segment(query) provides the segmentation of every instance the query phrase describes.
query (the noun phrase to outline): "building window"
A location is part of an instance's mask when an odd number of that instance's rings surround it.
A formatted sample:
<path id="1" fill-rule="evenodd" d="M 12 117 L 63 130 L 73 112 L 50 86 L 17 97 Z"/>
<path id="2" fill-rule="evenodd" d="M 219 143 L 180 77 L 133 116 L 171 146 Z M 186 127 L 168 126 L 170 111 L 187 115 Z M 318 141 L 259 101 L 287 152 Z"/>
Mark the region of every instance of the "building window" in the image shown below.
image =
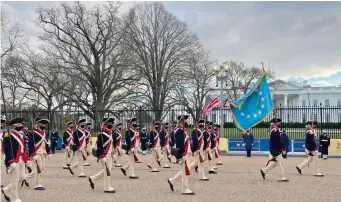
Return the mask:
<path id="1" fill-rule="evenodd" d="M 340 107 L 341 107 L 341 99 L 338 99 L 337 102 L 337 106 Z"/>
<path id="2" fill-rule="evenodd" d="M 329 123 L 330 121 L 330 114 L 326 114 L 326 122 Z"/>
<path id="3" fill-rule="evenodd" d="M 302 100 L 302 106 L 306 106 L 306 100 Z"/>
<path id="4" fill-rule="evenodd" d="M 303 118 L 302 122 L 305 123 L 307 122 L 306 118 L 306 114 L 303 114 L 302 117 Z"/>
<path id="5" fill-rule="evenodd" d="M 317 106 L 317 100 L 313 100 L 313 106 Z"/>
<path id="6" fill-rule="evenodd" d="M 314 120 L 312 121 L 317 121 L 317 114 L 314 114 Z"/>
<path id="7" fill-rule="evenodd" d="M 216 110 L 212 110 L 212 122 L 215 123 L 216 123 L 217 119 L 217 115 Z"/>
<path id="8" fill-rule="evenodd" d="M 325 102 L 325 106 L 329 106 L 329 99 L 326 99 Z"/>

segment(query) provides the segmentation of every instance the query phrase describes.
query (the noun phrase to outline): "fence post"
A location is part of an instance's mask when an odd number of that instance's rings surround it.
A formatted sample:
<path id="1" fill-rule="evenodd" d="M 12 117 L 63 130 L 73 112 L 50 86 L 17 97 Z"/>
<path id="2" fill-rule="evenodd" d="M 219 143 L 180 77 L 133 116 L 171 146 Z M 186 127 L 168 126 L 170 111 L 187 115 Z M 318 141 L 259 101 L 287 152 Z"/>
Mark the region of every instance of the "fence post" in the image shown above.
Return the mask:
<path id="1" fill-rule="evenodd" d="M 320 121 L 321 125 L 320 130 L 322 134 L 322 130 L 323 127 L 322 123 L 323 125 L 323 120 L 322 107 L 322 103 L 320 103 Z"/>
<path id="2" fill-rule="evenodd" d="M 293 155 L 294 153 L 294 139 L 291 139 L 291 149 Z"/>

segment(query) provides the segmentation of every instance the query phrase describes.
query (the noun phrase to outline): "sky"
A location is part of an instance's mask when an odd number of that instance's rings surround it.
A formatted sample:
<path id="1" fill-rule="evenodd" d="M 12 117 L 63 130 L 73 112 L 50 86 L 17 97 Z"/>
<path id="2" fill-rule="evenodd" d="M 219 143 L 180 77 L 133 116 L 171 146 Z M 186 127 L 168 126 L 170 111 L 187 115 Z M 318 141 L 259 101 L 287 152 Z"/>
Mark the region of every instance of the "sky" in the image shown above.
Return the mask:
<path id="1" fill-rule="evenodd" d="M 266 67 L 276 72 L 277 79 L 302 81 L 306 78 L 311 86 L 320 86 L 341 85 L 341 2 L 188 2 L 173 2 L 164 2 L 166 9 L 181 20 L 186 22 L 191 30 L 197 34 L 204 47 L 211 52 L 211 59 L 221 62 L 229 60 L 235 60 L 243 62 L 248 67 L 259 66 L 262 60 Z M 38 16 L 35 12 L 38 7 L 49 7 L 56 6 L 60 2 L 5 2 L 1 1 L 1 11 L 20 20 L 28 42 L 34 44 L 42 30 L 34 23 Z M 140 2 L 123 2 L 121 13 L 125 12 L 135 4 Z M 89 7 L 101 2 L 82 2 Z"/>

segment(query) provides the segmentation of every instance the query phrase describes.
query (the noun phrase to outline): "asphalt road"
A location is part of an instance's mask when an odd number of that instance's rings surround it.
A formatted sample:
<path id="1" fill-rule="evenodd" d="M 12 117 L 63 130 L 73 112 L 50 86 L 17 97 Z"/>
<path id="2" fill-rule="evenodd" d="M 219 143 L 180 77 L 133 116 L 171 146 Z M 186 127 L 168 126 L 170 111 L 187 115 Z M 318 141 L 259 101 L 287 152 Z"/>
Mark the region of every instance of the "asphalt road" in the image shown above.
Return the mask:
<path id="1" fill-rule="evenodd" d="M 267 157 L 261 156 L 255 156 L 251 158 L 247 158 L 242 156 L 222 156 L 221 159 L 224 165 L 218 166 L 218 174 L 205 174 L 211 179 L 208 182 L 198 181 L 198 175 L 193 170 L 189 179 L 189 186 L 196 194 L 193 196 L 185 196 L 181 194 L 181 179 L 174 184 L 175 191 L 171 192 L 167 183 L 167 179 L 173 176 L 179 169 L 179 165 L 171 164 L 171 169 L 166 169 L 160 168 L 160 173 L 151 173 L 146 164 L 150 161 L 150 155 L 140 157 L 142 164 L 136 164 L 136 174 L 141 178 L 138 180 L 131 180 L 124 176 L 119 169 L 115 168 L 112 172 L 112 186 L 117 192 L 114 194 L 107 194 L 103 192 L 103 179 L 96 181 L 94 190 L 91 189 L 87 178 L 81 178 L 77 177 L 77 172 L 73 177 L 68 171 L 61 168 L 63 155 L 62 153 L 57 153 L 47 163 L 47 167 L 43 174 L 43 184 L 47 190 L 43 191 L 37 191 L 33 190 L 33 179 L 29 180 L 30 187 L 19 188 L 19 194 L 22 200 L 26 202 L 94 202 L 121 201 L 125 202 L 132 201 L 136 202 L 161 201 L 191 201 L 195 202 L 208 201 L 239 201 L 262 202 L 266 201 L 287 202 L 291 201 L 296 202 L 311 202 L 316 201 L 341 202 L 341 159 L 337 158 L 325 160 L 320 160 L 321 172 L 326 176 L 323 178 L 317 178 L 312 176 L 313 170 L 313 165 L 303 171 L 303 175 L 299 175 L 294 167 L 305 159 L 305 157 L 292 157 L 285 160 L 284 164 L 286 176 L 291 182 L 281 183 L 276 181 L 277 168 L 268 174 L 264 181 L 260 174 L 259 169 L 267 163 Z M 85 175 L 95 175 L 100 169 L 100 165 L 96 163 L 96 159 L 92 155 L 89 161 L 92 166 L 84 167 Z M 2 166 L 2 184 L 6 186 L 9 181 L 9 176 L 5 174 L 5 170 Z M 127 156 L 122 159 L 121 164 L 124 164 L 127 159 Z M 5 201 L 2 195 L 0 201 Z"/>

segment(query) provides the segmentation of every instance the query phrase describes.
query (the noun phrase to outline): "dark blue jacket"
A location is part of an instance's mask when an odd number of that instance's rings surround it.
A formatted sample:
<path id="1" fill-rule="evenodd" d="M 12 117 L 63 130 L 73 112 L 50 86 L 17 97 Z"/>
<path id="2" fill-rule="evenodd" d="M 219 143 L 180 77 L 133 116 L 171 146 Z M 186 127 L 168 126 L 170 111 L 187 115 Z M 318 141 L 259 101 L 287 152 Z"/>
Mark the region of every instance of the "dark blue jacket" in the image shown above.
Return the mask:
<path id="1" fill-rule="evenodd" d="M 173 147 L 176 141 L 175 138 L 175 133 L 173 130 L 170 134 L 170 146 Z"/>
<path id="2" fill-rule="evenodd" d="M 161 147 L 165 146 L 166 141 L 165 143 L 165 141 L 166 137 L 165 139 L 166 133 L 164 130 L 161 130 L 159 134 L 160 142 Z"/>
<path id="3" fill-rule="evenodd" d="M 185 134 L 183 130 L 184 129 L 178 128 L 175 133 L 176 143 L 176 149 L 177 147 L 180 151 L 180 155 L 182 156 L 186 156 L 187 154 L 186 148 L 187 149 L 186 147 L 185 149 L 185 143 L 184 138 L 185 140 Z"/>
<path id="4" fill-rule="evenodd" d="M 279 153 L 277 154 L 279 155 L 282 151 L 282 149 L 284 149 L 283 145 L 281 144 L 281 140 L 280 133 L 279 129 L 272 129 L 270 133 L 270 137 L 269 150 L 272 151 Z"/>
<path id="5" fill-rule="evenodd" d="M 3 144 L 4 148 L 3 148 L 5 156 L 5 163 L 6 167 L 7 167 L 11 166 L 9 165 L 15 162 L 17 163 L 17 159 L 16 159 L 20 143 L 17 140 L 17 139 L 8 133 L 5 133 L 3 137 Z M 21 139 L 24 149 L 24 154 L 23 159 L 25 163 L 27 162 L 26 151 L 25 143 L 23 138 Z M 10 133 L 12 131 L 11 129 Z M 19 132 L 16 133 L 19 134 Z M 18 140 L 20 140 L 19 138 Z"/>
<path id="6" fill-rule="evenodd" d="M 57 144 L 59 137 L 58 132 L 57 131 L 53 131 L 50 137 L 51 143 L 51 145 L 57 145 Z"/>
<path id="7" fill-rule="evenodd" d="M 208 140 L 209 137 L 210 139 L 210 133 L 209 132 L 205 130 L 203 133 L 204 143 L 204 150 L 209 147 L 208 143 L 207 139 Z"/>
<path id="8" fill-rule="evenodd" d="M 252 145 L 254 141 L 253 134 L 251 133 L 247 134 L 244 134 L 243 137 L 246 150 L 247 149 L 252 149 Z"/>
<path id="9" fill-rule="evenodd" d="M 214 138 L 215 140 L 215 134 L 213 133 L 210 134 L 211 145 L 211 149 L 212 149 L 216 146 L 215 142 Z"/>
<path id="10" fill-rule="evenodd" d="M 202 136 L 201 135 L 201 133 L 198 129 L 194 129 L 192 132 L 192 141 L 193 151 L 195 151 L 200 150 L 200 146 L 201 146 L 199 143 L 198 137 Z"/>
<path id="11" fill-rule="evenodd" d="M 285 150 L 288 150 L 289 144 L 289 140 L 288 136 L 284 133 L 282 133 L 281 136 L 281 141 L 282 145 L 287 149 Z"/>
<path id="12" fill-rule="evenodd" d="M 109 137 L 112 137 L 112 131 L 108 129 L 105 129 L 99 133 L 97 137 L 97 147 L 96 154 L 98 158 L 104 158 L 108 153 L 108 149 L 109 151 L 110 146 L 112 146 L 112 144 L 108 143 L 104 147 L 104 145 L 109 139 Z"/>
<path id="13" fill-rule="evenodd" d="M 155 140 L 153 139 L 157 136 L 157 132 L 153 130 L 151 130 L 150 133 L 149 137 L 150 141 L 150 145 L 151 143 L 152 147 L 156 147 L 155 146 L 154 143 L 155 145 Z"/>
<path id="14" fill-rule="evenodd" d="M 306 135 L 305 140 L 305 146 L 308 151 L 313 151 L 317 149 L 316 141 L 315 140 L 315 136 L 312 131 L 313 130 L 307 130 L 305 134 Z"/>
<path id="15" fill-rule="evenodd" d="M 83 139 L 84 143 L 86 141 L 85 132 L 83 133 L 84 132 L 80 131 L 80 129 L 76 129 L 78 130 L 74 131 L 73 135 L 74 151 L 75 151 L 76 149 L 77 151 L 80 146 L 80 140 L 83 136 L 84 137 L 84 141 Z"/>

